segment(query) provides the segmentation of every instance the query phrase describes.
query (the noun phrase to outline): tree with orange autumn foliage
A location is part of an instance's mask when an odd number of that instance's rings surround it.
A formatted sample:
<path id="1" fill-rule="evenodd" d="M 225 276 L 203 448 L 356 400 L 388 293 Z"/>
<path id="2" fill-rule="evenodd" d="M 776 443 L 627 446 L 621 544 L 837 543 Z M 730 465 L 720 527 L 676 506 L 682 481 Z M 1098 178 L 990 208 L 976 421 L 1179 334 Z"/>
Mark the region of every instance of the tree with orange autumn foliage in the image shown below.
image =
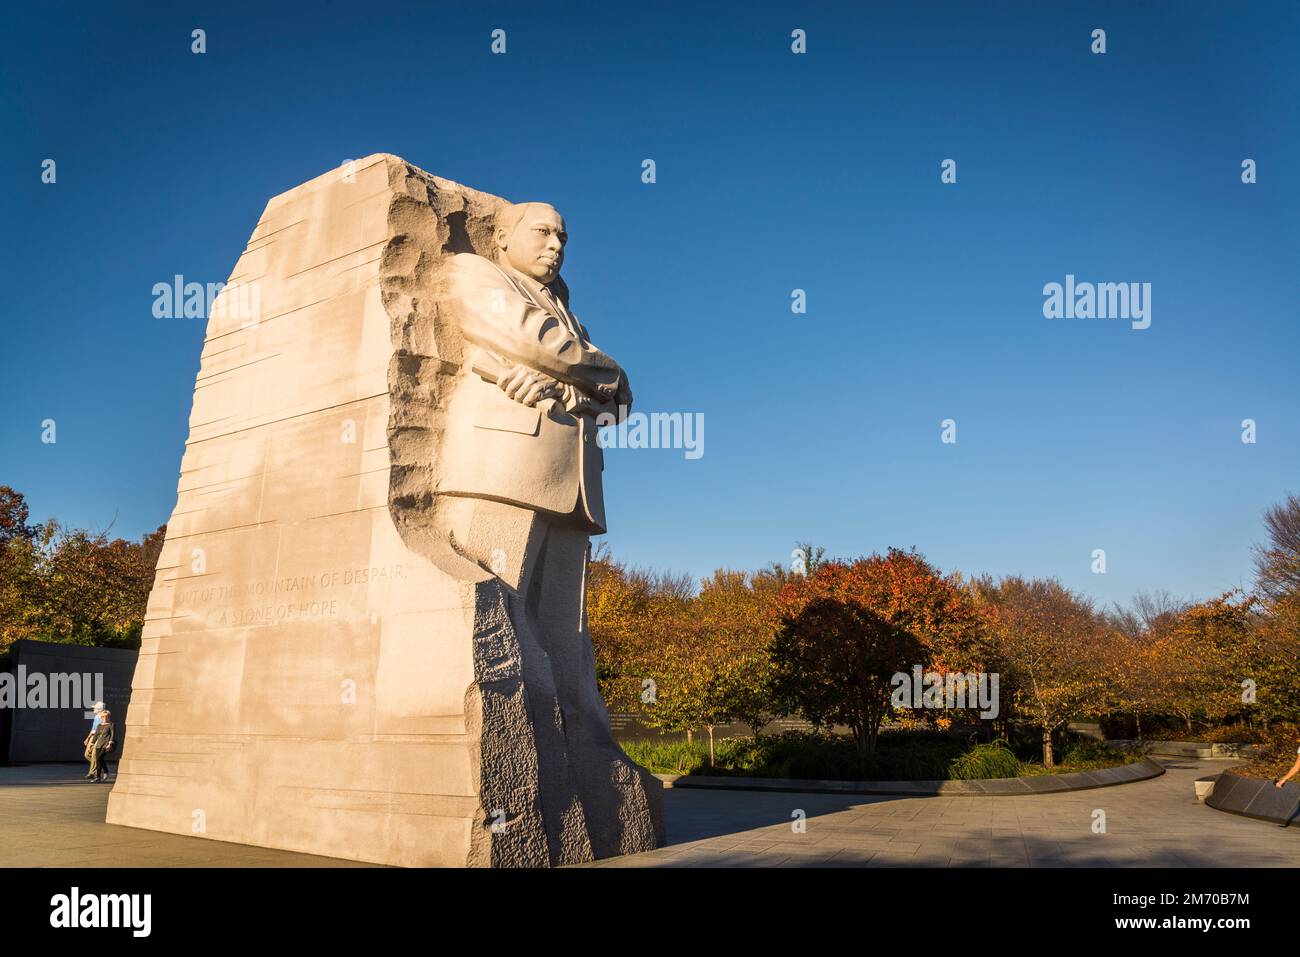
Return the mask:
<path id="1" fill-rule="evenodd" d="M 1162 712 L 1182 718 L 1189 735 L 1193 732 L 1193 720 L 1217 723 L 1232 715 L 1244 713 L 1253 694 L 1244 694 L 1243 680 L 1258 685 L 1259 669 L 1263 663 L 1254 614 L 1257 598 L 1235 590 L 1189 607 L 1181 614 L 1161 647 L 1158 661 L 1152 669 L 1152 676 L 1168 694 Z"/>
<path id="2" fill-rule="evenodd" d="M 861 756 L 874 752 L 881 722 L 890 709 L 893 676 L 918 664 L 961 668 L 979 647 L 980 617 L 956 581 L 943 577 L 917 552 L 890 549 L 885 556 L 874 555 L 851 562 L 823 561 L 810 576 L 787 581 L 776 598 L 780 624 L 772 649 L 774 693 L 778 701 L 798 711 L 819 727 L 840 724 L 849 726 Z"/>
<path id="3" fill-rule="evenodd" d="M 1128 607 L 1116 607 L 1101 617 L 1103 627 L 1094 645 L 1104 686 L 1103 708 L 1108 714 L 1132 716 L 1137 739 L 1143 737 L 1142 716 L 1163 714 L 1173 693 L 1171 684 L 1172 670 L 1165 665 L 1175 653 L 1172 648 L 1172 631 L 1189 605 L 1166 592 L 1139 592 Z"/>
<path id="4" fill-rule="evenodd" d="M 694 598 L 694 585 L 689 576 L 659 573 L 629 567 L 613 558 L 605 547 L 594 554 L 589 566 L 587 592 L 587 621 L 595 652 L 598 687 L 609 707 L 638 712 L 653 695 L 644 663 L 655 659 L 660 649 L 673 642 L 687 618 L 683 613 Z"/>
<path id="5" fill-rule="evenodd" d="M 676 609 L 671 619 L 661 621 L 661 637 L 652 648 L 647 647 L 637 665 L 638 672 L 652 680 L 653 695 L 642 703 L 646 722 L 663 730 L 684 731 L 703 726 L 708 736 L 711 765 L 714 758 L 714 731 L 717 725 L 737 720 L 750 724 L 756 734 L 773 714 L 768 686 L 771 667 L 769 651 L 773 633 L 771 601 L 784 576 L 777 570 L 749 573 L 719 570 L 703 582 L 697 595 Z"/>
<path id="6" fill-rule="evenodd" d="M 749 725 L 757 738 L 766 722 L 775 717 L 770 688 L 772 668 L 770 654 L 776 623 L 773 613 L 775 598 L 788 576 L 779 566 L 752 573 L 719 570 L 703 582 L 691 611 L 702 639 L 717 647 L 721 658 L 713 668 L 713 683 L 727 720 L 736 720 Z"/>
<path id="7" fill-rule="evenodd" d="M 702 726 L 709 736 L 711 756 L 716 725 L 740 719 L 758 730 L 773 713 L 767 686 L 769 667 L 768 648 L 773 634 L 772 599 L 785 574 L 776 568 L 753 573 L 718 570 L 696 590 L 685 576 L 652 573 L 626 567 L 602 552 L 592 559 L 588 588 L 588 623 L 596 653 L 598 682 L 608 704 L 638 713 L 647 724 L 662 731 L 691 733 Z"/>
<path id="8" fill-rule="evenodd" d="M 1300 723 L 1300 496 L 1291 494 L 1284 501 L 1267 509 L 1264 517 L 1267 540 L 1256 549 L 1256 592 L 1261 597 L 1257 617 L 1260 663 L 1253 673 L 1258 679 L 1259 687 L 1257 713 L 1266 725 L 1270 722 Z"/>
<path id="9" fill-rule="evenodd" d="M 985 577 L 974 582 L 974 591 L 988 609 L 990 626 L 1012 708 L 1023 719 L 1030 721 L 1041 734 L 1043 766 L 1054 767 L 1052 735 L 1074 718 L 1100 711 L 1105 690 L 1103 662 L 1097 650 L 1104 626 L 1089 600 L 1055 581 L 1009 576 L 998 581 Z"/>
<path id="10" fill-rule="evenodd" d="M 154 580 L 157 561 L 165 535 L 165 526 L 134 541 L 110 538 L 106 531 L 96 532 L 65 528 L 52 519 L 35 525 L 28 524 L 28 509 L 22 494 L 7 486 L 0 486 L 0 651 L 16 640 L 24 638 L 103 646 L 138 647 L 147 599 Z"/>

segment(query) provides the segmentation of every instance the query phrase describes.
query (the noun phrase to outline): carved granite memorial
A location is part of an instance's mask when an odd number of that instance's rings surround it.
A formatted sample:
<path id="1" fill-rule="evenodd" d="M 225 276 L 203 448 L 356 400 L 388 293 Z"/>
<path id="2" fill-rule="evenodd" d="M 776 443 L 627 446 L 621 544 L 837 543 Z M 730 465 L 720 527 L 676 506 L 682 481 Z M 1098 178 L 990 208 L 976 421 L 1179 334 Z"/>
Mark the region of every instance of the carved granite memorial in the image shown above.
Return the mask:
<path id="1" fill-rule="evenodd" d="M 583 600 L 590 536 L 605 531 L 596 415 L 625 413 L 632 396 L 622 367 L 592 344 L 559 277 L 567 235 L 561 215 L 543 203 L 512 204 L 421 171 L 393 155 L 377 154 L 273 198 L 210 314 L 173 515 L 149 603 L 119 774 L 108 804 L 109 823 L 402 866 L 552 866 L 650 849 L 662 843 L 661 784 L 616 746 L 597 687 Z"/>

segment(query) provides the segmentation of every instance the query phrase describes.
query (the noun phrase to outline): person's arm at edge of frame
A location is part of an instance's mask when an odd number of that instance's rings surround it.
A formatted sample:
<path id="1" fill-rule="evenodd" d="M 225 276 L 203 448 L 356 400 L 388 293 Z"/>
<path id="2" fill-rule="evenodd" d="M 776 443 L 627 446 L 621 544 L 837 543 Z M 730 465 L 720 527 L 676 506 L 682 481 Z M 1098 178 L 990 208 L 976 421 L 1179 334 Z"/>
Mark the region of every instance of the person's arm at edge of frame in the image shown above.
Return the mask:
<path id="1" fill-rule="evenodd" d="M 1274 782 L 1276 788 L 1282 788 L 1286 782 L 1300 771 L 1300 751 L 1298 751 L 1296 760 L 1288 772 L 1281 778 Z"/>

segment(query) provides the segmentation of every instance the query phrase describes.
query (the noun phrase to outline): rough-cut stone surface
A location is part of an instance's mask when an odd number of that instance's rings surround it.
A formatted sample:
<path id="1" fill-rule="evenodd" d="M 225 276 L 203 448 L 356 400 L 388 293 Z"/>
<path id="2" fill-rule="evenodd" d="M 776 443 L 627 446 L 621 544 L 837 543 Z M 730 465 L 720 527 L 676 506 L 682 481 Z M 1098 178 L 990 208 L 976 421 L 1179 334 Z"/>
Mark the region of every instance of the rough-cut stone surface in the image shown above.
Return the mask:
<path id="1" fill-rule="evenodd" d="M 489 254 L 494 220 L 505 201 L 423 172 L 392 155 L 378 154 L 304 184 L 270 201 L 209 320 L 174 511 L 150 599 L 120 768 L 107 810 L 110 823 L 373 862 L 404 865 L 549 866 L 650 849 L 663 842 L 660 784 L 614 744 L 585 659 L 574 664 L 543 651 L 519 597 L 451 534 L 469 500 L 437 494 L 450 399 L 468 374 L 446 287 L 446 265 L 455 253 Z M 236 306 L 256 302 L 255 316 Z"/>

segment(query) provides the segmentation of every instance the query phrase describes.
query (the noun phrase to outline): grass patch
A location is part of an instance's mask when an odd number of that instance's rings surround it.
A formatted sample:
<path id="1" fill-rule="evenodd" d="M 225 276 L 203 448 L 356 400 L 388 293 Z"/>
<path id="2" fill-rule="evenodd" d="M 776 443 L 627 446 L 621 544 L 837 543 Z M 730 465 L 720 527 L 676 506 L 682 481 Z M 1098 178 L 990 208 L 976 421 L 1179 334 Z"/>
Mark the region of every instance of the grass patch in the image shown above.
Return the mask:
<path id="1" fill-rule="evenodd" d="M 1023 766 L 1020 776 L 1034 776 L 1057 773 L 1069 773 L 1103 769 L 1133 763 L 1142 759 L 1141 753 L 1124 752 L 1110 747 L 1099 741 L 1085 740 L 1066 745 L 1056 756 L 1056 764 L 1051 768 L 1044 767 L 1040 761 L 1026 762 Z"/>

